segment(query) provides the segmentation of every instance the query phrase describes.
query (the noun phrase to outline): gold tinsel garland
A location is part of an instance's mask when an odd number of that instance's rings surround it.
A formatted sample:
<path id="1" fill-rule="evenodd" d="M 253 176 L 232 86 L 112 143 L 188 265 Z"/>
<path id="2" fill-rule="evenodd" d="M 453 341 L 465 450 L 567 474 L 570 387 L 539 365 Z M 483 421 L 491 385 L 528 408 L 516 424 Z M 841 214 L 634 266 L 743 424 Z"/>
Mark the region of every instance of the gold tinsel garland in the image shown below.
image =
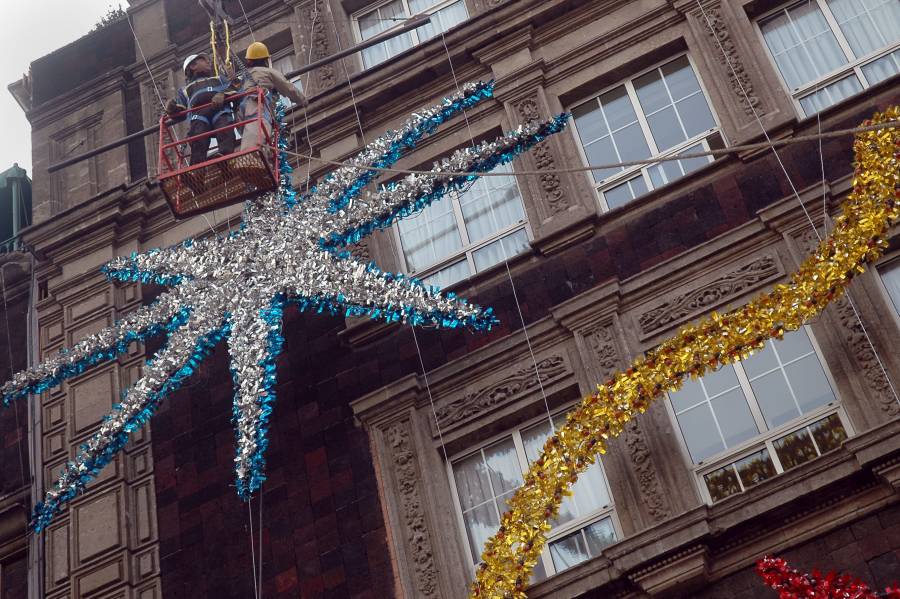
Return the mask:
<path id="1" fill-rule="evenodd" d="M 509 501 L 510 509 L 503 515 L 498 532 L 487 541 L 471 592 L 471 598 L 525 598 L 525 587 L 546 541 L 550 519 L 557 515 L 560 503 L 580 473 L 593 463 L 598 453 L 605 453 L 607 439 L 619 435 L 627 422 L 665 392 L 679 389 L 686 375 L 696 378 L 725 364 L 741 360 L 773 338 L 782 338 L 785 332 L 797 329 L 843 293 L 854 275 L 864 272 L 864 265 L 878 258 L 887 244 L 882 237 L 900 215 L 900 135 L 894 127 L 858 134 L 854 148 L 856 160 L 852 192 L 844 203 L 832 233 L 800 267 L 788 284 L 781 284 L 740 308 L 722 315 L 713 312 L 708 318 L 686 328 L 637 360 L 624 372 L 615 375 L 571 412 L 564 427 L 546 442 L 542 456 L 532 464 L 522 486 Z M 893 107 L 865 125 L 900 120 L 900 109 Z"/>

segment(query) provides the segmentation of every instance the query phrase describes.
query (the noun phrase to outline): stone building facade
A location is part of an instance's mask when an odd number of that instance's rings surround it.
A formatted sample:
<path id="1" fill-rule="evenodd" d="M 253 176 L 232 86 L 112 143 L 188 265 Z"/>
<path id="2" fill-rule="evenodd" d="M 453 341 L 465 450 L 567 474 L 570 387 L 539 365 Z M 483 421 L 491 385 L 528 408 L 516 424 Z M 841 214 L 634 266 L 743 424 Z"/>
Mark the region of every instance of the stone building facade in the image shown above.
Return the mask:
<path id="1" fill-rule="evenodd" d="M 246 0 L 227 3 L 238 48 L 265 39 L 284 71 L 330 55 L 423 9 L 434 13 L 435 28 L 325 66 L 300 79 L 311 106 L 289 112 L 293 149 L 317 160 L 300 160 L 296 184 L 302 186 L 416 109 L 455 91 L 458 80 L 495 79 L 495 96 L 421 144 L 400 166 L 419 167 L 473 141 L 564 110 L 574 113 L 574 125 L 514 162 L 519 175 L 488 181 L 353 249 L 386 269 L 410 272 L 495 309 L 502 324 L 488 334 L 426 331 L 288 311 L 263 506 L 263 593 L 268 597 L 463 597 L 474 570 L 478 547 L 554 419 L 611 374 L 694 318 L 736 305 L 787 278 L 826 230 L 851 186 L 853 156 L 849 136 L 703 159 L 565 173 L 566 167 L 615 163 L 856 126 L 875 111 L 897 102 L 898 47 L 895 3 L 759 0 Z M 776 552 L 804 567 L 846 569 L 879 586 L 900 579 L 900 398 L 900 357 L 900 237 L 893 237 L 890 252 L 823 315 L 786 340 L 675 395 L 632 423 L 592 470 L 554 529 L 529 597 L 765 597 L 751 569 L 756 558 Z M 248 512 L 230 488 L 233 445 L 227 360 L 221 348 L 72 506 L 40 536 L 21 537 L 26 509 L 139 373 L 153 344 L 140 346 L 32 401 L 24 436 L 4 412 L 4 453 L 29 446 L 30 486 L 4 463 L 0 550 L 0 596 L 60 597 L 247 597 L 253 595 Z M 153 124 L 181 78 L 181 59 L 209 44 L 206 18 L 195 4 L 178 0 L 129 0 L 129 21 L 120 21 L 33 63 L 30 76 L 9 86 L 33 123 L 34 223 L 23 236 L 38 257 L 23 310 L 35 314 L 35 359 L 73 343 L 154 297 L 158 288 L 108 283 L 97 269 L 112 257 L 235 228 L 238 208 L 175 223 L 154 183 L 156 141 L 152 136 L 48 176 L 49 164 Z"/>

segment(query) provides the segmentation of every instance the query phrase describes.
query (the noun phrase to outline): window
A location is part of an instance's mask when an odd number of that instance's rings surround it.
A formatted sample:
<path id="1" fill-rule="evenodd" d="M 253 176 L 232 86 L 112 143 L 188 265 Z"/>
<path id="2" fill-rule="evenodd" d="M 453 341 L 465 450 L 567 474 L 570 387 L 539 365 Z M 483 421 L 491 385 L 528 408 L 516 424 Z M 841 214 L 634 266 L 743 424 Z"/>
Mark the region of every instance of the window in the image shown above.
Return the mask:
<path id="1" fill-rule="evenodd" d="M 430 14 L 432 19 L 429 24 L 371 47 L 362 51 L 363 65 L 366 69 L 376 65 L 420 43 L 424 42 L 466 20 L 468 15 L 464 0 L 391 0 L 376 7 L 356 14 L 353 18 L 358 39 L 364 41 L 396 27 L 412 16 L 420 14 Z"/>
<path id="2" fill-rule="evenodd" d="M 781 9 L 760 21 L 760 29 L 776 65 L 804 116 L 809 116 L 900 72 L 900 3 L 896 0 L 805 0 Z"/>
<path id="3" fill-rule="evenodd" d="M 483 177 L 475 182 L 469 190 L 459 194 L 450 194 L 445 198 L 426 207 L 415 216 L 399 221 L 396 228 L 408 272 L 415 275 L 429 285 L 445 287 L 514 256 L 530 248 L 524 206 L 515 178 L 511 175 Z M 511 173 L 511 166 L 503 165 L 493 172 Z"/>
<path id="4" fill-rule="evenodd" d="M 882 281 L 888 293 L 890 299 L 896 312 L 900 315 L 900 261 L 895 261 L 886 267 L 879 269 Z"/>
<path id="5" fill-rule="evenodd" d="M 500 515 L 508 509 L 506 502 L 521 484 L 530 464 L 540 456 L 543 446 L 553 431 L 549 418 L 545 416 L 536 422 L 521 428 L 488 445 L 453 462 L 451 479 L 473 564 L 479 564 L 484 543 L 498 530 Z M 602 466 L 598 460 L 581 475 L 573 488 L 573 495 L 563 500 L 559 515 L 552 523 L 547 545 L 534 571 L 533 580 L 539 580 L 574 566 L 601 553 L 603 548 L 615 542 L 621 535 L 614 517 L 611 495 Z M 565 423 L 565 413 L 553 417 L 553 426 L 559 428 Z"/>
<path id="6" fill-rule="evenodd" d="M 604 92 L 572 109 L 587 165 L 604 165 L 656 157 L 667 157 L 724 147 L 723 139 L 707 98 L 688 56 L 684 55 Z M 664 162 L 638 167 L 614 167 L 591 171 L 604 209 L 610 210 L 624 205 L 651 190 L 672 182 L 712 161 L 712 156 Z"/>
<path id="7" fill-rule="evenodd" d="M 725 366 L 695 381 L 686 381 L 681 390 L 669 394 L 671 408 L 706 494 L 714 502 L 741 491 L 837 447 L 848 436 L 844 418 L 839 413 L 835 394 L 811 338 L 805 328 L 786 333 L 782 340 L 771 341 L 761 350 L 741 362 Z"/>

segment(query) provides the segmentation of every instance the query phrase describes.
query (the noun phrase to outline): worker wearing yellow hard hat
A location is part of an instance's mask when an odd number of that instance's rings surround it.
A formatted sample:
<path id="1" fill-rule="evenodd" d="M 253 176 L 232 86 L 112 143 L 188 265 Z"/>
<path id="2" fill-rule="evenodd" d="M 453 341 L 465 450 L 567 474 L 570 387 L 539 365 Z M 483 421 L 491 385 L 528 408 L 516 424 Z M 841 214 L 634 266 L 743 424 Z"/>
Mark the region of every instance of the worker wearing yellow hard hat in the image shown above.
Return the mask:
<path id="1" fill-rule="evenodd" d="M 263 107 L 262 120 L 267 136 L 271 134 L 272 110 L 279 94 L 285 96 L 295 104 L 304 107 L 307 103 L 305 96 L 280 72 L 270 67 L 270 54 L 266 45 L 260 42 L 254 42 L 248 47 L 245 55 L 247 74 L 243 82 L 243 92 L 255 88 L 262 88 L 267 90 L 268 106 Z M 246 126 L 242 134 L 241 151 L 259 146 L 263 142 L 259 135 L 259 128 L 251 124 Z M 255 118 L 259 112 L 259 108 L 256 95 L 248 95 L 241 103 L 241 121 Z"/>

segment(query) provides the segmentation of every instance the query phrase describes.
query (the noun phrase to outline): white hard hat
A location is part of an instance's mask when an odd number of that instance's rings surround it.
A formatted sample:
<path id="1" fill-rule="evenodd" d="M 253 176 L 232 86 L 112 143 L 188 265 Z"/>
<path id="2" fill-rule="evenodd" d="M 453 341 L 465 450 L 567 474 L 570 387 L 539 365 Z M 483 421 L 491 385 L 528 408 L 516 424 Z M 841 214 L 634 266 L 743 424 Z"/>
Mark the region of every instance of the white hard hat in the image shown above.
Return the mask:
<path id="1" fill-rule="evenodd" d="M 203 53 L 193 54 L 188 56 L 185 60 L 183 64 L 183 70 L 186 76 L 189 76 L 188 68 L 192 62 L 201 57 L 207 58 L 207 55 Z"/>

